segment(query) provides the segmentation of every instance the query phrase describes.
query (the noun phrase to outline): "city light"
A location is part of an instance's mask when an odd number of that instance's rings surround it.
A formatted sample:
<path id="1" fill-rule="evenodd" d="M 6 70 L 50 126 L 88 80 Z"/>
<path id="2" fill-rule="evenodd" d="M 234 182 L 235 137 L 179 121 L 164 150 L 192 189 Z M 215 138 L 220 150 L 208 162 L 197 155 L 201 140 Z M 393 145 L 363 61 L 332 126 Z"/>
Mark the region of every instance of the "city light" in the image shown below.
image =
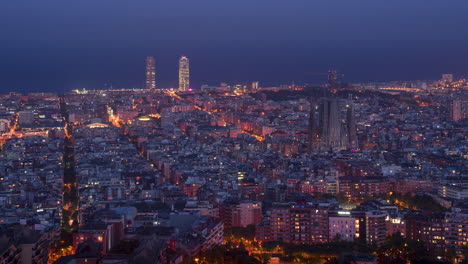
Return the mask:
<path id="1" fill-rule="evenodd" d="M 306 1 L 276 5 L 254 2 L 265 9 L 260 12 L 245 4 L 219 1 L 212 8 L 202 4 L 148 1 L 143 4 L 128 3 L 92 4 L 79 1 L 70 6 L 35 3 L 28 6 L 10 0 L 0 16 L 7 29 L 2 31 L 0 105 L 0 263 L 95 263 L 176 263 L 201 264 L 250 263 L 275 264 L 298 263 L 467 263 L 468 238 L 468 135 L 468 88 L 466 51 L 468 37 L 461 34 L 468 23 L 467 4 L 431 1 L 415 4 L 377 2 L 367 5 Z M 406 28 L 397 30 L 389 25 L 396 22 Z"/>

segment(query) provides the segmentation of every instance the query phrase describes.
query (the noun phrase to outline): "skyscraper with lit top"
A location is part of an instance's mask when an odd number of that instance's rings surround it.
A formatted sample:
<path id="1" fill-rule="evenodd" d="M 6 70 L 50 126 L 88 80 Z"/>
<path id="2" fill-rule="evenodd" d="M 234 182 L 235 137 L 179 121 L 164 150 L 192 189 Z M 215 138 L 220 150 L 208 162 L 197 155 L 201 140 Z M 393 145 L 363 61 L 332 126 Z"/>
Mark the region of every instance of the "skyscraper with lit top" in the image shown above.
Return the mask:
<path id="1" fill-rule="evenodd" d="M 190 80 L 189 60 L 186 56 L 182 56 L 179 61 L 179 88 L 178 90 L 182 92 L 187 91 L 189 90 Z"/>
<path id="2" fill-rule="evenodd" d="M 154 57 L 150 56 L 147 56 L 146 59 L 146 89 L 155 89 L 156 87 L 156 80 L 155 65 L 155 61 Z"/>

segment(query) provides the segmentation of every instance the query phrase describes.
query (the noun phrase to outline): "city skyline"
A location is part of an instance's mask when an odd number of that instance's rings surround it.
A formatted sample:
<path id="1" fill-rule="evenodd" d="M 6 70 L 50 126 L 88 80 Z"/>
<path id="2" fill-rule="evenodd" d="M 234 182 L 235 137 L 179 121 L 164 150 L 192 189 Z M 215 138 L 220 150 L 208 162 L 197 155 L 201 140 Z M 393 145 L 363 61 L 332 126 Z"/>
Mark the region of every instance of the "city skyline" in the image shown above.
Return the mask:
<path id="1" fill-rule="evenodd" d="M 157 55 L 158 87 L 178 87 L 176 58 L 183 53 L 198 63 L 191 73 L 192 88 L 197 88 L 204 84 L 212 85 L 222 82 L 239 82 L 249 80 L 257 80 L 264 85 L 273 86 L 290 83 L 319 83 L 327 82 L 318 76 L 305 76 L 304 72 L 325 72 L 331 68 L 345 74 L 345 81 L 352 82 L 437 79 L 441 73 L 452 72 L 458 77 L 466 76 L 468 69 L 467 34 L 463 25 L 468 24 L 468 19 L 463 12 L 468 6 L 466 1 L 452 1 L 448 4 L 438 1 L 395 1 L 383 3 L 367 0 L 355 4 L 348 1 L 297 1 L 288 4 L 278 0 L 264 1 L 264 13 L 257 12 L 257 6 L 242 0 L 235 3 L 220 3 L 213 1 L 170 3 L 151 2 L 129 5 L 123 0 L 95 2 L 85 1 L 68 5 L 55 0 L 40 3 L 29 1 L 3 3 L 0 13 L 0 23 L 10 25 L 3 30 L 0 69 L 0 91 L 62 91 L 85 88 L 100 89 L 111 86 L 121 88 L 143 88 L 146 82 L 141 76 L 141 59 L 149 54 Z M 179 4 L 188 8 L 180 11 Z M 120 18 L 125 18 L 128 23 L 123 23 Z M 196 26 L 187 28 L 191 24 Z"/>

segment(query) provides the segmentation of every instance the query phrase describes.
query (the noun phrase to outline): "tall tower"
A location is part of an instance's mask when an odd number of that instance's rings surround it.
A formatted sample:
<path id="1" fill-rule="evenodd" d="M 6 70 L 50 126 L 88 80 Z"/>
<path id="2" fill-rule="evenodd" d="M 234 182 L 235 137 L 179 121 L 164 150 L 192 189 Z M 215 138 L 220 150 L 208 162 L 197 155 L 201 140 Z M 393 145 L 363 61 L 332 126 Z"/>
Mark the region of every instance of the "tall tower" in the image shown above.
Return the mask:
<path id="1" fill-rule="evenodd" d="M 190 76 L 189 65 L 189 60 L 186 56 L 182 56 L 179 61 L 179 91 L 188 91 L 190 82 L 189 80 Z"/>
<path id="2" fill-rule="evenodd" d="M 311 110 L 309 118 L 308 133 L 309 146 L 311 149 L 320 147 L 344 149 L 349 148 L 357 148 L 358 144 L 357 140 L 356 123 L 354 116 L 354 108 L 352 102 L 346 105 L 346 117 L 344 121 L 342 117 L 343 110 L 341 106 L 341 101 L 335 98 L 323 98 L 317 107 L 316 103 L 311 101 Z"/>
<path id="3" fill-rule="evenodd" d="M 308 133 L 308 144 L 309 150 L 313 148 L 319 147 L 320 139 L 320 131 L 319 127 L 317 123 L 316 115 L 317 105 L 315 100 L 310 100 L 310 112 L 309 116 Z"/>
<path id="4" fill-rule="evenodd" d="M 328 83 L 332 88 L 336 86 L 338 82 L 338 80 L 337 71 L 332 69 L 328 71 Z"/>
<path id="5" fill-rule="evenodd" d="M 154 57 L 150 56 L 147 56 L 146 59 L 146 89 L 155 89 L 156 87 L 156 80 L 155 65 L 155 61 Z"/>
<path id="6" fill-rule="evenodd" d="M 355 117 L 354 110 L 354 105 L 352 101 L 346 106 L 347 108 L 346 117 L 346 121 L 348 140 L 348 145 L 346 145 L 350 148 L 358 148 L 358 141 L 357 134 Z"/>

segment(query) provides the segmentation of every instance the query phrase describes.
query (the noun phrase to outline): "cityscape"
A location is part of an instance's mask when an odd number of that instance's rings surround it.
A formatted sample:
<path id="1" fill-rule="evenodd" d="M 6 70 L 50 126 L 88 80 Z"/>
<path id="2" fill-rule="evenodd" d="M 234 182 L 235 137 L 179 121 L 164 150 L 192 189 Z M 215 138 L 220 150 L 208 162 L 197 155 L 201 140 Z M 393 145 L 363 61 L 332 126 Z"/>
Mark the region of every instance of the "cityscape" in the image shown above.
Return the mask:
<path id="1" fill-rule="evenodd" d="M 137 58 L 140 81 L 132 87 L 112 86 L 56 90 L 6 90 L 0 94 L 0 264 L 281 264 L 304 263 L 324 264 L 347 263 L 365 264 L 390 263 L 468 263 L 468 79 L 462 74 L 445 71 L 430 79 L 418 79 L 382 81 L 354 81 L 342 67 L 304 69 L 303 76 L 317 79 L 316 83 L 295 82 L 273 85 L 262 82 L 263 78 L 237 77 L 243 81 L 199 82 L 203 63 L 189 52 L 173 57 L 173 64 L 179 67 L 170 75 L 177 84 L 169 87 L 158 51 Z"/>

